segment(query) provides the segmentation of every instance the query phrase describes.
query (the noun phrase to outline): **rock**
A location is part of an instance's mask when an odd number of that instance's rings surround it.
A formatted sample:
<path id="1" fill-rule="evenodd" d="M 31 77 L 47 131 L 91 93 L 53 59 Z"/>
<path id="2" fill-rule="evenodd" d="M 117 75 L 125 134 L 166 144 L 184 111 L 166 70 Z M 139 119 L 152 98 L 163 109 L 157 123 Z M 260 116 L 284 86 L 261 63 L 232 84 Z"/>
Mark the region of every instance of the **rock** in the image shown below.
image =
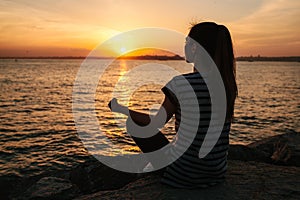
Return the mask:
<path id="1" fill-rule="evenodd" d="M 230 145 L 228 156 L 228 160 L 256 161 L 270 163 L 279 165 L 296 166 L 300 167 L 300 133 L 289 133 L 287 134 L 279 135 L 264 139 L 260 141 L 250 144 L 246 146 L 242 145 Z"/>
<path id="2" fill-rule="evenodd" d="M 30 176 L 22 176 L 19 174 L 9 174 L 0 176 L 0 198 L 1 200 L 6 199 L 17 199 L 21 196 L 22 197 L 25 192 L 26 191 L 33 185 L 38 182 L 41 178 L 46 177 L 56 177 L 64 179 L 69 179 L 69 170 L 55 170 L 49 171 L 51 170 L 38 174 L 34 174 Z"/>
<path id="3" fill-rule="evenodd" d="M 22 194 L 32 185 L 38 181 L 41 177 L 37 176 L 30 177 L 22 177 L 18 175 L 9 174 L 7 175 L 0 176 L 0 198 L 1 200 L 8 199 L 14 199 Z"/>
<path id="4" fill-rule="evenodd" d="M 86 195 L 76 198 L 77 200 L 100 199 L 164 199 L 193 199 L 197 200 L 206 199 L 223 199 L 227 200 L 238 199 L 268 199 L 272 200 L 291 199 L 299 199 L 300 193 L 300 169 L 296 167 L 291 167 L 277 166 L 264 163 L 237 161 L 229 161 L 226 182 L 209 188 L 188 190 L 189 189 L 176 189 L 165 186 L 160 183 L 160 177 L 156 174 L 151 174 L 141 178 L 129 184 L 118 190 L 102 191 L 92 194 Z"/>
<path id="5" fill-rule="evenodd" d="M 107 190 L 116 189 L 122 187 L 132 181 L 136 179 L 137 174 L 127 173 L 116 170 L 109 167 L 96 160 L 91 162 L 85 163 L 76 167 L 76 168 L 71 171 L 70 175 L 70 179 L 73 184 L 77 185 L 82 193 L 89 193 L 101 190 Z"/>
<path id="6" fill-rule="evenodd" d="M 228 153 L 228 159 L 231 160 L 251 161 L 255 161 L 266 162 L 268 163 L 271 162 L 271 155 L 268 153 L 258 149 L 249 147 L 250 146 L 238 145 L 230 145 Z"/>
<path id="7" fill-rule="evenodd" d="M 7 176 L 0 176 L 1 195 L 1 199 L 71 199 L 76 196 L 79 199 L 189 199 L 299 199 L 300 193 L 299 183 L 300 177 L 300 134 L 296 133 L 288 133 L 288 134 L 276 136 L 245 146 L 241 145 L 230 145 L 228 157 L 228 171 L 225 183 L 212 187 L 204 189 L 186 190 L 170 188 L 160 184 L 160 177 L 157 173 L 135 174 L 121 172 L 108 167 L 92 157 L 88 159 L 85 163 L 79 164 L 71 170 L 55 171 L 48 172 L 40 175 L 31 177 Z M 123 167 L 135 167 L 139 170 L 147 163 L 131 161 Z M 132 158 L 132 155 L 125 157 L 108 157 L 103 159 L 114 159 L 114 165 L 118 165 L 122 159 Z M 138 167 L 137 163 L 142 163 Z"/>
<path id="8" fill-rule="evenodd" d="M 300 199 L 300 176 L 299 159 L 300 153 L 299 149 L 300 145 L 300 134 L 296 133 L 290 133 L 283 135 L 275 136 L 246 146 L 240 145 L 230 145 L 228 157 L 228 171 L 225 183 L 209 188 L 192 190 L 178 189 L 171 188 L 160 184 L 160 176 L 156 174 L 151 173 L 117 190 L 101 191 L 76 198 L 79 200 L 96 199 L 188 199 L 273 199 Z"/>
<path id="9" fill-rule="evenodd" d="M 21 199 L 58 199 L 56 200 L 63 199 L 71 199 L 75 197 L 75 196 L 79 194 L 79 191 L 77 187 L 73 185 L 70 181 L 65 179 L 54 177 L 46 177 L 42 178 L 28 189 L 24 194 Z"/>
<path id="10" fill-rule="evenodd" d="M 292 166 L 296 166 L 300 167 L 300 134 L 296 132 L 293 132 L 289 133 L 270 137 L 257 142 L 255 142 L 247 146 L 255 150 L 259 150 L 264 152 L 269 155 L 272 159 L 272 163 L 276 164 Z"/>
<path id="11" fill-rule="evenodd" d="M 15 183 L 20 182 L 21 180 L 21 178 L 16 176 L 10 175 L 5 175 L 0 177 L 0 199 L 9 199 L 10 191 L 12 191 L 14 188 Z"/>

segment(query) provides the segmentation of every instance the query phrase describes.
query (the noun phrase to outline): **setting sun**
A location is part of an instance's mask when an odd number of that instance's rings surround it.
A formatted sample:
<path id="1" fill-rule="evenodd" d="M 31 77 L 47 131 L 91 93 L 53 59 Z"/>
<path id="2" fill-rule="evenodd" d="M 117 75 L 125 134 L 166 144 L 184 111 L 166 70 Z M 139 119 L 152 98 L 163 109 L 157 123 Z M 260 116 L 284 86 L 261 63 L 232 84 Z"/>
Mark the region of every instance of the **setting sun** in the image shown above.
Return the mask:
<path id="1" fill-rule="evenodd" d="M 126 52 L 126 48 L 124 47 L 123 47 L 120 49 L 121 53 L 125 53 Z"/>

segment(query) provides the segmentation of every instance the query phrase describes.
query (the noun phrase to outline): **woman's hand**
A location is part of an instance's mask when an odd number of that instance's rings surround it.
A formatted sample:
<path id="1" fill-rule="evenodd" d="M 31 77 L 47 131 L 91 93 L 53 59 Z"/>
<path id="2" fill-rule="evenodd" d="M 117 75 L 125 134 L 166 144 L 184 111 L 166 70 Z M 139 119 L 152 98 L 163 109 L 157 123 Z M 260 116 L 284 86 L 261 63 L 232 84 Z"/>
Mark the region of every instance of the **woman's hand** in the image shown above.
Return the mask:
<path id="1" fill-rule="evenodd" d="M 127 107 L 120 104 L 118 102 L 116 98 L 113 98 L 108 104 L 108 105 L 112 112 L 116 112 L 121 113 L 127 115 L 129 115 L 129 111 Z"/>
<path id="2" fill-rule="evenodd" d="M 118 102 L 116 98 L 114 98 L 108 103 L 108 107 L 109 107 L 111 111 L 116 112 L 118 112 L 119 109 L 117 109 L 121 106 Z"/>

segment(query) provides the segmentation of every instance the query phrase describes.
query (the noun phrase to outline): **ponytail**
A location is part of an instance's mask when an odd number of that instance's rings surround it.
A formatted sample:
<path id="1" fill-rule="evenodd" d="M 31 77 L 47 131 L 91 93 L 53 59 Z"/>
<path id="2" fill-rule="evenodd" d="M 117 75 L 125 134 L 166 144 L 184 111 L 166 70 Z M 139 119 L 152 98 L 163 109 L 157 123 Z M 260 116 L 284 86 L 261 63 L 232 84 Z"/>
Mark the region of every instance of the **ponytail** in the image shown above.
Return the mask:
<path id="1" fill-rule="evenodd" d="M 213 58 L 217 66 L 222 77 L 226 92 L 227 106 L 227 110 L 226 119 L 231 121 L 234 115 L 234 105 L 236 97 L 238 93 L 236 82 L 236 64 L 233 52 L 233 48 L 230 34 L 228 30 L 225 26 L 221 25 L 217 25 L 217 32 L 216 47 L 215 54 Z"/>

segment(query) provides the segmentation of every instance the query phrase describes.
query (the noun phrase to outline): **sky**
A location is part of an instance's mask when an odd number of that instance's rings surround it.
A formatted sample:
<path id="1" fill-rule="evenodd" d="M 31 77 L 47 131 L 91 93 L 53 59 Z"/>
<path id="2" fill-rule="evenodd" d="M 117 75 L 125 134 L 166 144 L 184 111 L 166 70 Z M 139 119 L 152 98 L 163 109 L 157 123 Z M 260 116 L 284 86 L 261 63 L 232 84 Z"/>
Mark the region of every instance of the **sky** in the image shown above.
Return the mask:
<path id="1" fill-rule="evenodd" d="M 9 56 L 15 57 L 20 56 L 87 56 L 92 49 L 116 35 L 131 30 L 150 27 L 173 30 L 186 35 L 192 22 L 211 21 L 227 26 L 231 33 L 236 56 L 258 55 L 263 56 L 300 56 L 300 0 L 294 0 L 184 0 L 80 0 L 0 0 L 0 57 Z M 183 45 L 181 41 L 175 45 L 170 42 L 170 50 L 183 56 Z M 122 47 L 121 51 L 127 47 Z"/>

